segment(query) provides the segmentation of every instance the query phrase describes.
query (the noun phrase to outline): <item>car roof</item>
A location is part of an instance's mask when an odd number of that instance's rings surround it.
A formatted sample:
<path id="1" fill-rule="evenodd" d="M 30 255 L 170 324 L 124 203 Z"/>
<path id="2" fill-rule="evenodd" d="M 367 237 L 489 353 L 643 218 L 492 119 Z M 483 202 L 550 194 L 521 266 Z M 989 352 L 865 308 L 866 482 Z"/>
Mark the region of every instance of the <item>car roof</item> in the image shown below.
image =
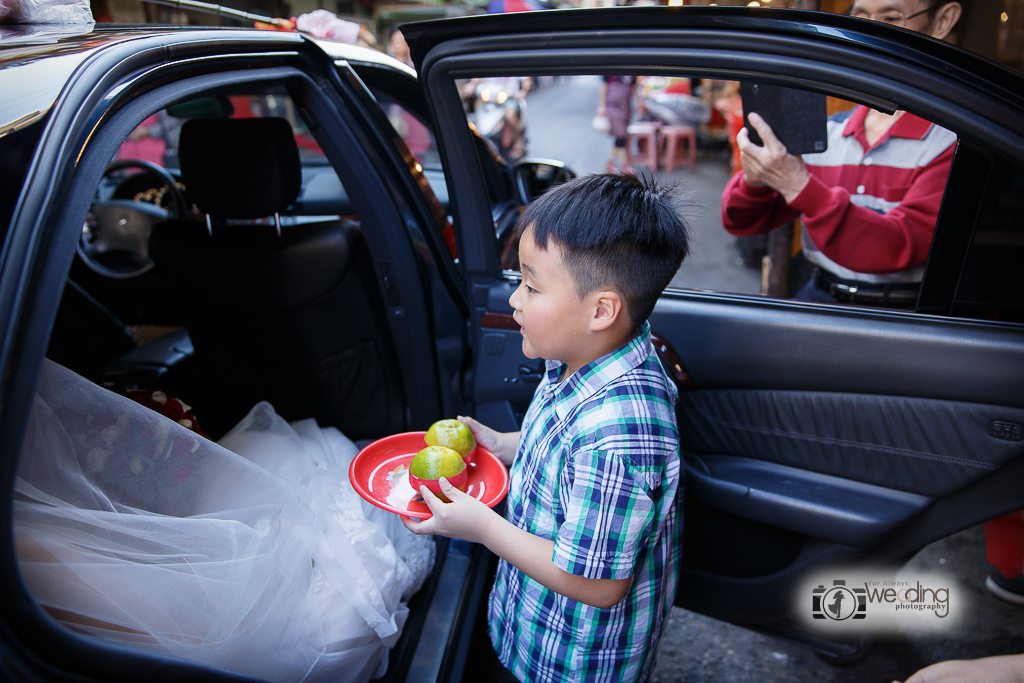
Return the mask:
<path id="1" fill-rule="evenodd" d="M 272 31 L 256 31 L 255 29 L 211 26 L 142 25 L 120 24 L 31 24 L 3 26 L 0 43 L 0 66 L 5 68 L 27 61 L 80 52 L 89 52 L 133 40 L 164 36 L 173 41 L 199 37 L 210 38 L 214 32 L 229 32 L 234 38 L 249 33 L 248 39 L 257 38 L 269 41 L 301 39 L 298 34 Z"/>
<path id="2" fill-rule="evenodd" d="M 159 25 L 79 24 L 55 25 L 17 25 L 0 27 L 0 91 L 15 95 L 0 98 L 0 137 L 31 124 L 48 112 L 72 76 L 85 61 L 101 52 L 125 46 L 132 41 L 140 41 L 139 49 L 208 42 L 238 43 L 295 49 L 296 44 L 310 42 L 298 33 L 258 30 L 246 28 Z"/>
<path id="3" fill-rule="evenodd" d="M 0 30 L 0 67 L 16 66 L 20 63 L 61 55 L 88 52 L 132 40 L 165 36 L 175 41 L 193 37 L 209 37 L 212 32 L 231 32 L 233 38 L 248 32 L 247 38 L 271 41 L 307 39 L 317 45 L 332 58 L 387 66 L 415 75 L 415 71 L 402 62 L 378 50 L 328 39 L 315 38 L 294 32 L 262 31 L 244 27 L 108 24 L 36 24 L 3 26 Z"/>
<path id="4" fill-rule="evenodd" d="M 315 38 L 309 38 L 333 59 L 359 63 L 368 63 L 391 68 L 406 73 L 415 79 L 416 75 L 415 70 L 397 59 L 375 49 L 327 39 Z"/>

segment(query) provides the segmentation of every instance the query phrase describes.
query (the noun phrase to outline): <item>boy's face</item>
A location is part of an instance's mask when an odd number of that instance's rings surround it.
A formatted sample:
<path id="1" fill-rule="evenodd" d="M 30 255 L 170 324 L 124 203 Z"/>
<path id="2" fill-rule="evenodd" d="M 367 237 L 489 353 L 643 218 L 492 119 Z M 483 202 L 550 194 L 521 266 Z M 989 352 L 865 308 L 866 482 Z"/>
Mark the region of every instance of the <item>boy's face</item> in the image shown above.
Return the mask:
<path id="1" fill-rule="evenodd" d="M 523 279 L 509 300 L 514 310 L 513 317 L 522 328 L 523 352 L 527 357 L 561 361 L 573 366 L 580 351 L 580 342 L 589 328 L 588 304 L 577 297 L 573 278 L 564 266 L 558 245 L 549 240 L 546 251 L 541 249 L 534 242 L 532 229 L 527 229 L 521 237 L 519 254 Z"/>

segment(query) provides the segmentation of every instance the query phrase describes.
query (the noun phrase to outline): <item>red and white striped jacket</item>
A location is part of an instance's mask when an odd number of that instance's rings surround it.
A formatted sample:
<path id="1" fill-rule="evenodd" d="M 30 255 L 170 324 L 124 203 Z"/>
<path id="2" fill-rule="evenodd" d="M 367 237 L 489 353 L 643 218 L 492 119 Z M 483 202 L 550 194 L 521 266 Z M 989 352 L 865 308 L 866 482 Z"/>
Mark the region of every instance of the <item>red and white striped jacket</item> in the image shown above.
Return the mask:
<path id="1" fill-rule="evenodd" d="M 828 148 L 826 152 L 802 156 L 812 177 L 805 188 L 789 205 L 771 188 L 749 185 L 738 172 L 728 183 L 723 194 L 722 217 L 724 228 L 736 235 L 764 234 L 802 214 L 804 253 L 810 261 L 842 278 L 870 282 L 913 282 L 921 279 L 956 142 L 956 134 L 911 114 L 904 113 L 874 145 L 867 145 L 864 124 L 869 108 L 862 106 L 835 115 L 828 120 Z"/>

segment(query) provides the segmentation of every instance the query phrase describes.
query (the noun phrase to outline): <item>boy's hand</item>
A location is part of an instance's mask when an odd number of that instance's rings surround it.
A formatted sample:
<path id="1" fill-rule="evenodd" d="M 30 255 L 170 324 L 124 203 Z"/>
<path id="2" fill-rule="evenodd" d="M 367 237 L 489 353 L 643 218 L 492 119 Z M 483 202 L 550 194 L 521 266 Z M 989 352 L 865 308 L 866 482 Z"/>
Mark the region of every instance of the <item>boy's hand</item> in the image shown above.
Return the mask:
<path id="1" fill-rule="evenodd" d="M 430 518 L 416 522 L 402 516 L 403 525 L 410 531 L 416 534 L 436 534 L 448 537 L 452 537 L 476 543 L 485 543 L 489 525 L 496 519 L 501 520 L 499 516 L 482 502 L 454 487 L 444 476 L 439 481 L 442 492 L 452 502 L 444 503 L 425 486 L 420 486 L 420 493 L 432 514 Z"/>
<path id="2" fill-rule="evenodd" d="M 519 432 L 500 433 L 484 425 L 470 417 L 458 416 L 457 419 L 468 426 L 472 432 L 477 443 L 496 455 L 507 467 L 511 465 L 518 447 Z"/>
<path id="3" fill-rule="evenodd" d="M 552 590 L 572 599 L 600 608 L 609 608 L 619 603 L 628 591 L 633 579 L 590 579 L 570 574 L 557 567 L 552 561 L 554 541 L 541 538 L 513 525 L 477 499 L 457 489 L 443 477 L 439 480 L 441 490 L 452 503 L 444 503 L 424 486 L 420 486 L 420 492 L 433 516 L 419 522 L 402 517 L 402 523 L 411 532 L 417 534 L 437 534 L 482 544 L 529 576 Z"/>

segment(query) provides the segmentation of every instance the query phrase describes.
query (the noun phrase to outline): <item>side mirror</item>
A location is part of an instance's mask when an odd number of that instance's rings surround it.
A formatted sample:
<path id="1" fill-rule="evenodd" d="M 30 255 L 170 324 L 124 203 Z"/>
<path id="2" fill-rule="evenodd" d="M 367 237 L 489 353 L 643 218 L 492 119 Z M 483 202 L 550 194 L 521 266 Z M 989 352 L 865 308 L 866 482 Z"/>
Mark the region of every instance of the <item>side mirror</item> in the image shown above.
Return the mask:
<path id="1" fill-rule="evenodd" d="M 558 161 L 543 159 L 524 159 L 516 164 L 514 171 L 517 195 L 522 204 L 529 204 L 551 188 L 576 177 L 575 172 L 564 164 Z"/>

